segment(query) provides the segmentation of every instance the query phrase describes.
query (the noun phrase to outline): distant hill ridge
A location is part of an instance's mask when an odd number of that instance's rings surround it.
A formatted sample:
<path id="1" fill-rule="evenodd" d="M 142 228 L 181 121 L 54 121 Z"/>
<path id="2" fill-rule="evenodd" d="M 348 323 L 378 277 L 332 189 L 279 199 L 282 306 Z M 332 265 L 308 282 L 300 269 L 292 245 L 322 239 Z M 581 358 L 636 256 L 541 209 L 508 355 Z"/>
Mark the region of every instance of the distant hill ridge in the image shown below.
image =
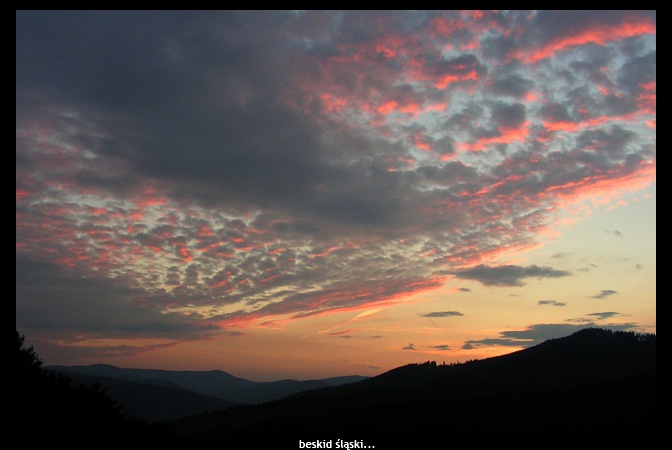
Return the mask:
<path id="1" fill-rule="evenodd" d="M 105 391 L 121 408 L 121 413 L 130 417 L 152 421 L 161 421 L 174 420 L 186 416 L 212 411 L 225 409 L 237 403 L 201 394 L 181 387 L 169 381 L 116 378 L 97 375 L 91 375 L 74 371 L 52 370 L 47 372 L 65 375 L 77 385 L 85 385 L 89 386 L 100 385 Z"/>
<path id="2" fill-rule="evenodd" d="M 99 376 L 137 381 L 159 381 L 172 383 L 177 386 L 206 395 L 221 397 L 219 394 L 254 387 L 256 383 L 245 379 L 236 377 L 226 372 L 220 370 L 200 371 L 176 371 L 152 369 L 121 368 L 106 364 L 96 364 L 85 366 L 64 366 L 54 365 L 44 367 L 48 370 Z"/>
<path id="3" fill-rule="evenodd" d="M 131 415 L 149 420 L 166 420 L 201 412 L 222 409 L 235 404 L 253 404 L 267 402 L 308 390 L 345 384 L 363 380 L 368 377 L 354 375 L 304 381 L 290 380 L 281 380 L 269 382 L 256 382 L 234 376 L 221 370 L 199 371 L 176 371 L 152 369 L 121 368 L 106 364 L 70 366 L 54 365 L 44 367 L 48 371 L 65 374 L 79 383 L 91 384 L 98 383 L 108 388 L 108 393 L 121 404 L 125 406 L 125 411 Z M 170 401 L 171 398 L 180 398 L 180 401 Z M 197 394 L 190 398 L 188 393 Z"/>

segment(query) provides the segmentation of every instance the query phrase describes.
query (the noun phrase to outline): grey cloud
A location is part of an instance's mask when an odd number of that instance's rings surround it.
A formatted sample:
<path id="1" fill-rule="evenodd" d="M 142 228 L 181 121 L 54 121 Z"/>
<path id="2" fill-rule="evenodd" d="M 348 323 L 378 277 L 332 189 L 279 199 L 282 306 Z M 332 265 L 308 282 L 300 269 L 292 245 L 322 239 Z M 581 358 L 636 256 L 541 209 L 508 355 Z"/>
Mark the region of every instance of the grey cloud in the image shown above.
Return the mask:
<path id="1" fill-rule="evenodd" d="M 534 81 L 524 78 L 521 75 L 513 74 L 508 76 L 499 78 L 493 81 L 491 88 L 492 92 L 498 95 L 507 96 L 511 96 L 515 98 L 521 98 L 531 91 L 535 84 Z"/>
<path id="2" fill-rule="evenodd" d="M 225 331 L 221 334 L 228 336 L 234 337 L 243 336 L 244 334 L 244 333 L 237 331 Z"/>
<path id="3" fill-rule="evenodd" d="M 422 313 L 421 316 L 426 317 L 430 317 L 434 318 L 439 317 L 448 317 L 459 316 L 463 316 L 463 314 L 457 311 L 438 311 L 436 312 Z"/>
<path id="4" fill-rule="evenodd" d="M 464 163 L 457 161 L 448 161 L 443 167 L 429 166 L 420 166 L 416 171 L 428 183 L 450 186 L 460 181 L 475 181 L 479 178 L 475 168 L 466 166 Z"/>
<path id="5" fill-rule="evenodd" d="M 468 75 L 472 70 L 481 75 L 487 74 L 487 67 L 481 63 L 476 55 L 469 53 L 447 60 L 443 60 L 428 67 L 428 72 L 434 75 L 442 75 L 446 74 L 457 75 Z"/>
<path id="6" fill-rule="evenodd" d="M 649 82 L 656 81 L 656 52 L 655 50 L 643 55 L 634 57 L 626 62 L 622 68 L 617 79 L 619 86 L 632 93 L 638 92 L 641 85 Z"/>
<path id="7" fill-rule="evenodd" d="M 466 341 L 462 348 L 465 349 L 472 349 L 476 347 L 483 346 L 494 346 L 492 345 L 501 346 L 520 346 L 526 343 L 517 340 L 509 339 L 487 338 L 486 339 L 476 340 L 470 340 Z"/>
<path id="8" fill-rule="evenodd" d="M 407 346 L 402 348 L 402 350 L 416 350 L 415 346 L 412 343 Z"/>
<path id="9" fill-rule="evenodd" d="M 378 34 L 381 28 L 385 30 L 387 26 L 397 26 L 405 28 L 411 26 L 416 23 L 424 21 L 425 13 L 421 11 L 415 12 L 411 16 L 416 19 L 409 22 L 404 20 L 393 11 L 385 11 L 379 16 L 371 11 L 349 11 L 338 16 L 340 24 L 340 29 L 346 34 L 345 38 L 348 44 L 367 42 Z M 379 17 L 378 21 L 372 21 L 372 17 Z"/>
<path id="10" fill-rule="evenodd" d="M 639 108 L 634 98 L 630 97 L 626 97 L 621 95 L 611 94 L 612 95 L 607 95 L 600 101 L 594 103 L 594 109 L 606 115 L 615 116 L 631 114 L 637 112 Z"/>
<path id="11" fill-rule="evenodd" d="M 526 116 L 526 106 L 520 103 L 509 104 L 501 103 L 496 103 L 492 109 L 492 119 L 497 127 L 502 126 L 508 128 L 517 128 L 525 122 Z"/>
<path id="12" fill-rule="evenodd" d="M 614 235 L 618 237 L 623 237 L 623 234 L 618 230 L 605 230 L 606 232 Z"/>
<path id="13" fill-rule="evenodd" d="M 485 112 L 484 108 L 471 101 L 463 108 L 449 117 L 446 121 L 446 126 L 450 129 L 457 131 L 466 131 L 473 134 L 476 129 L 473 124 L 478 122 L 479 119 L 483 116 Z"/>
<path id="14" fill-rule="evenodd" d="M 245 62 L 246 53 L 232 45 L 227 47 L 204 31 L 211 27 L 198 25 L 221 23 L 221 31 L 239 28 L 236 19 L 240 14 L 187 11 L 71 11 L 17 12 L 17 81 L 17 93 L 37 85 L 47 86 L 57 91 L 65 92 L 83 104 L 108 106 L 111 110 L 150 114 L 162 113 L 161 106 L 168 107 L 167 99 L 179 99 L 196 92 L 205 80 L 198 78 L 200 70 L 213 65 L 215 61 Z M 31 57 L 41 60 L 42 71 L 33 71 Z M 259 73 L 250 70 L 246 75 L 252 79 Z"/>
<path id="15" fill-rule="evenodd" d="M 613 290 L 601 290 L 600 293 L 592 297 L 593 298 L 601 299 L 606 297 L 611 296 L 617 293 L 617 291 Z"/>
<path id="16" fill-rule="evenodd" d="M 265 40 L 256 40 L 253 30 L 246 32 L 250 48 L 240 48 L 207 32 L 204 26 L 192 41 L 179 30 L 189 29 L 198 20 L 214 20 L 193 12 L 183 16 L 167 13 L 149 14 L 145 25 L 143 15 L 127 17 L 123 14 L 51 14 L 44 18 L 46 29 L 60 30 L 64 23 L 103 22 L 102 28 L 112 39 L 119 30 L 137 31 L 140 36 L 123 33 L 113 46 L 101 41 L 86 39 L 77 33 L 56 32 L 49 42 L 56 42 L 59 49 L 71 47 L 62 60 L 49 54 L 26 36 L 24 45 L 36 45 L 54 70 L 48 80 L 60 80 L 59 88 L 72 98 L 80 96 L 85 104 L 107 105 L 111 110 L 123 110 L 130 121 L 124 124 L 106 121 L 107 133 L 115 137 L 111 143 L 132 165 L 134 171 L 163 180 L 176 199 L 197 199 L 207 205 L 225 202 L 228 206 L 276 208 L 358 223 L 382 223 L 399 207 L 395 199 L 397 188 L 388 183 L 378 188 L 378 179 L 371 176 L 373 168 L 362 165 L 359 171 L 325 164 L 319 159 L 326 153 L 318 134 L 320 129 L 310 118 L 298 115 L 278 102 L 278 79 L 292 75 L 278 66 L 274 71 L 259 70 L 266 65 L 283 65 L 267 52 Z M 70 85 L 71 76 L 64 68 L 93 63 L 91 59 L 81 60 L 76 41 L 86 42 L 101 67 L 84 69 L 84 82 Z M 140 39 L 154 27 L 166 31 L 164 39 L 180 51 L 180 66 L 158 61 L 164 42 L 158 42 L 158 33 L 148 40 Z M 330 180 L 342 180 L 346 176 L 354 190 L 318 194 L 318 184 Z M 243 26 L 238 20 L 240 14 L 221 14 L 222 21 L 234 30 Z M 201 78 L 204 71 L 211 70 L 222 74 L 216 85 Z M 20 59 L 18 73 L 29 72 L 30 62 Z M 208 91 L 215 88 L 221 92 L 221 101 L 214 102 Z M 104 52 L 105 47 L 121 56 L 108 60 Z M 253 23 L 273 20 L 268 15 L 260 14 Z M 131 25 L 143 23 L 143 33 Z M 23 96 L 22 85 L 18 85 L 17 96 Z M 105 75 L 107 79 L 97 80 L 92 77 Z M 366 141 L 359 139 L 359 145 L 369 145 Z M 125 79 L 134 79 L 130 86 Z M 369 193 L 365 199 L 360 192 Z M 129 53 L 134 57 L 120 57 Z M 172 55 L 176 50 L 165 50 Z M 152 72 L 146 69 L 152 63 Z M 123 78 L 113 78 L 121 73 Z"/>
<path id="17" fill-rule="evenodd" d="M 517 38 L 511 34 L 507 36 L 489 36 L 482 39 L 481 44 L 482 50 L 485 57 L 493 59 L 497 61 L 501 61 L 505 60 L 505 57 L 517 48 L 520 42 Z"/>
<path id="18" fill-rule="evenodd" d="M 599 312 L 597 313 L 589 313 L 588 316 L 595 316 L 600 320 L 602 320 L 610 318 L 620 314 L 617 312 Z"/>
<path id="19" fill-rule="evenodd" d="M 451 348 L 447 345 L 434 345 L 436 346 L 432 346 L 430 347 L 438 350 L 443 351 L 451 350 L 449 349 Z"/>
<path id="20" fill-rule="evenodd" d="M 528 341 L 526 346 L 536 345 L 546 340 L 565 336 L 573 333 L 583 328 L 591 326 L 588 324 L 579 326 L 564 324 L 536 324 L 528 327 L 524 330 L 500 332 L 500 336 L 505 339 Z"/>
<path id="21" fill-rule="evenodd" d="M 569 65 L 573 71 L 582 75 L 592 82 L 600 85 L 604 87 L 612 87 L 614 83 L 607 74 L 606 68 L 614 58 L 618 56 L 617 51 L 608 47 L 591 48 L 591 58 L 586 60 L 574 60 Z"/>
<path id="22" fill-rule="evenodd" d="M 442 158 L 445 158 L 456 153 L 455 144 L 454 139 L 450 136 L 444 136 L 435 140 L 431 148 L 438 153 Z M 449 162 L 445 165 L 448 166 Z"/>
<path id="23" fill-rule="evenodd" d="M 523 280 L 527 278 L 555 278 L 568 276 L 572 274 L 567 271 L 534 265 L 526 267 L 520 266 L 508 265 L 496 267 L 491 267 L 479 265 L 472 268 L 455 272 L 455 276 L 462 279 L 470 279 L 478 281 L 487 286 L 520 286 L 524 285 Z"/>
<path id="24" fill-rule="evenodd" d="M 136 165 L 142 172 L 164 179 L 183 182 L 175 185 L 174 195 L 179 198 L 187 195 L 198 198 L 207 203 L 215 203 L 234 194 L 239 202 L 250 202 L 254 205 L 265 207 L 278 202 L 305 203 L 304 192 L 300 187 L 316 185 L 321 167 L 315 158 L 320 152 L 316 135 L 290 111 L 273 104 L 256 102 L 246 107 L 244 111 L 237 108 L 220 111 L 194 111 L 185 119 L 179 119 L 179 125 L 166 120 L 161 126 L 169 125 L 164 130 L 157 130 L 156 135 L 162 136 L 162 140 L 144 145 L 145 152 L 137 158 Z M 198 180 L 207 183 L 211 189 L 210 193 L 202 192 L 198 185 L 192 185 Z M 255 130 L 261 128 L 266 130 L 263 136 L 255 135 Z M 184 105 L 192 110 L 196 105 Z"/>
<path id="25" fill-rule="evenodd" d="M 565 322 L 587 324 L 585 323 L 591 324 L 595 324 L 594 319 L 590 318 L 583 317 L 579 318 L 574 318 L 566 319 Z"/>
<path id="26" fill-rule="evenodd" d="M 590 148 L 591 150 L 606 154 L 611 157 L 621 160 L 627 149 L 628 144 L 635 139 L 636 135 L 634 132 L 624 129 L 618 126 L 613 126 L 605 130 L 591 130 L 585 131 L 578 136 L 577 141 L 577 146 L 581 148 Z"/>
<path id="27" fill-rule="evenodd" d="M 540 305 L 563 306 L 566 306 L 566 303 L 562 302 L 558 302 L 554 300 L 542 300 L 538 301 L 539 306 Z"/>
<path id="28" fill-rule="evenodd" d="M 542 118 L 547 120 L 563 122 L 572 122 L 573 120 L 566 106 L 560 103 L 556 102 L 550 102 L 544 104 L 540 109 L 540 113 Z"/>
<path id="29" fill-rule="evenodd" d="M 514 339 L 528 339 L 532 341 L 532 346 L 549 339 L 559 338 L 573 333 L 585 327 L 597 326 L 593 323 L 589 323 L 581 326 L 561 324 L 538 324 L 530 326 L 525 330 L 517 331 L 508 331 L 500 333 L 502 337 Z M 605 325 L 600 325 L 600 327 L 608 328 L 614 330 L 624 330 L 636 327 L 632 324 L 620 324 L 616 325 L 609 324 Z"/>
<path id="30" fill-rule="evenodd" d="M 162 338 L 182 340 L 202 339 L 219 333 L 219 327 L 189 317 L 173 314 L 161 314 L 157 308 L 138 308 L 138 302 L 160 304 L 165 301 L 159 296 L 153 297 L 140 289 L 123 285 L 113 280 L 90 277 L 73 276 L 53 264 L 17 257 L 17 274 L 16 287 L 17 299 L 17 327 L 34 330 L 39 333 L 69 333 L 73 332 L 96 335 L 103 332 L 107 337 L 126 338 Z"/>

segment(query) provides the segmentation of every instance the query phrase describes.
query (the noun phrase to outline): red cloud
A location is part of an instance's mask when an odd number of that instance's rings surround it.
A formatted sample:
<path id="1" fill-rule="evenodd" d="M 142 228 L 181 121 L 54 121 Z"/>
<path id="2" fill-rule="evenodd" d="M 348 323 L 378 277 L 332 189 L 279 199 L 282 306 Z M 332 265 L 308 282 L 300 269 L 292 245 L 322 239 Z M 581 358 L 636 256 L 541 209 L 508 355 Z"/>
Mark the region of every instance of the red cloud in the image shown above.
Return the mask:
<path id="1" fill-rule="evenodd" d="M 527 64 L 534 63 L 546 58 L 552 57 L 558 52 L 570 48 L 591 43 L 600 45 L 604 45 L 609 42 L 616 41 L 644 34 L 656 34 L 656 26 L 655 22 L 647 18 L 633 16 L 622 23 L 613 25 L 595 25 L 590 28 L 578 31 L 570 35 L 560 37 L 553 40 L 541 48 L 525 51 L 520 49 L 509 56 L 512 58 L 516 58 Z"/>
<path id="2" fill-rule="evenodd" d="M 554 121 L 548 120 L 543 123 L 544 128 L 549 131 L 553 131 L 574 132 L 589 127 L 598 126 L 610 121 L 621 120 L 630 121 L 634 119 L 635 115 L 633 114 L 625 114 L 627 115 L 613 116 L 602 116 L 590 118 L 578 122 L 562 121 Z"/>
<path id="3" fill-rule="evenodd" d="M 487 147 L 493 144 L 507 144 L 515 142 L 524 142 L 529 134 L 529 129 L 530 121 L 524 123 L 521 127 L 516 128 L 500 127 L 499 130 L 501 135 L 493 137 L 480 139 L 473 143 L 459 143 L 457 147 L 463 150 L 480 151 L 487 149 Z"/>
<path id="4" fill-rule="evenodd" d="M 656 170 L 655 163 L 647 161 L 642 161 L 636 169 L 624 174 L 623 166 L 610 172 L 600 173 L 575 181 L 547 188 L 545 194 L 561 200 L 590 198 L 594 199 L 600 197 L 608 199 L 617 197 L 618 193 L 625 191 L 635 191 L 640 190 L 651 184 L 656 178 Z"/>
<path id="5" fill-rule="evenodd" d="M 21 188 L 17 188 L 19 189 L 16 189 L 16 201 L 18 201 L 30 195 L 27 191 Z"/>
<path id="6" fill-rule="evenodd" d="M 656 81 L 646 83 L 640 84 L 641 92 L 636 99 L 642 111 L 646 113 L 656 115 Z M 653 127 L 655 130 L 655 121 Z"/>

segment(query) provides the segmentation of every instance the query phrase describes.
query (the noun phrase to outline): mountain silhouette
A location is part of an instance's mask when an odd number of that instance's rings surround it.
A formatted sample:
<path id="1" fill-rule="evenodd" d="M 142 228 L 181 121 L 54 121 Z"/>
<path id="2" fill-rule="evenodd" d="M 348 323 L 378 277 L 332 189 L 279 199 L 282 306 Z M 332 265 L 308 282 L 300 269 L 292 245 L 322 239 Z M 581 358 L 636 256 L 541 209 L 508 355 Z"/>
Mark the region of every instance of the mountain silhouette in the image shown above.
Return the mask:
<path id="1" fill-rule="evenodd" d="M 237 403 L 210 396 L 203 395 L 183 388 L 176 384 L 161 380 L 131 380 L 107 377 L 99 375 L 90 375 L 76 371 L 49 369 L 52 373 L 65 375 L 71 379 L 74 384 L 91 386 L 98 385 L 105 389 L 106 394 L 120 406 L 121 413 L 132 417 L 149 421 L 161 421 L 172 420 L 182 417 L 212 411 L 225 409 Z"/>
<path id="2" fill-rule="evenodd" d="M 150 369 L 120 368 L 112 365 L 102 364 L 96 364 L 85 366 L 64 366 L 54 365 L 44 367 L 48 370 L 72 374 L 72 373 L 131 381 L 141 381 L 157 383 L 163 382 L 176 387 L 181 387 L 202 394 L 221 398 L 228 393 L 254 387 L 256 383 L 245 379 L 236 377 L 226 372 L 220 370 L 200 371 L 177 371 Z"/>
<path id="3" fill-rule="evenodd" d="M 178 434 L 216 442 L 270 435 L 287 442 L 343 439 L 345 443 L 362 441 L 377 448 L 384 442 L 398 444 L 411 438 L 420 439 L 424 436 L 458 437 L 476 439 L 577 439 L 605 437 L 640 438 L 655 436 L 656 411 L 656 335 L 591 328 L 523 350 L 502 356 L 452 365 L 438 365 L 434 362 L 407 365 L 356 383 L 304 392 L 276 401 L 254 406 L 236 406 L 224 411 L 180 419 L 171 426 Z"/>
<path id="4" fill-rule="evenodd" d="M 304 391 L 325 387 L 336 386 L 363 380 L 368 377 L 354 375 L 302 381 L 288 379 L 268 382 L 256 382 L 234 376 L 221 370 L 201 371 L 176 371 L 149 369 L 121 368 L 105 364 L 96 364 L 85 366 L 71 366 L 53 365 L 44 367 L 50 372 L 64 374 L 79 382 L 91 385 L 97 383 L 108 388 L 109 395 L 125 406 L 124 411 L 133 416 L 153 420 L 165 420 L 212 410 L 222 409 L 235 404 L 256 404 L 271 401 Z M 195 395 L 190 396 L 186 389 Z"/>

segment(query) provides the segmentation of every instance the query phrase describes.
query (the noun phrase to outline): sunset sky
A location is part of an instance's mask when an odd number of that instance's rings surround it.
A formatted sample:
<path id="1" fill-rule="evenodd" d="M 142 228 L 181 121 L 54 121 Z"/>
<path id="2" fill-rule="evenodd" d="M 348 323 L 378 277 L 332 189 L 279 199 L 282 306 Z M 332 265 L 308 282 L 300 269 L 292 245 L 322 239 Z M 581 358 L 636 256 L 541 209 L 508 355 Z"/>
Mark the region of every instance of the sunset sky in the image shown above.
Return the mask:
<path id="1" fill-rule="evenodd" d="M 47 366 L 103 363 L 126 367 L 183 370 L 221 370 L 256 381 L 321 378 L 354 374 L 372 376 L 405 364 L 431 360 L 446 364 L 510 353 L 589 326 L 656 333 L 656 11 L 150 11 L 16 11 L 16 326 Z"/>

